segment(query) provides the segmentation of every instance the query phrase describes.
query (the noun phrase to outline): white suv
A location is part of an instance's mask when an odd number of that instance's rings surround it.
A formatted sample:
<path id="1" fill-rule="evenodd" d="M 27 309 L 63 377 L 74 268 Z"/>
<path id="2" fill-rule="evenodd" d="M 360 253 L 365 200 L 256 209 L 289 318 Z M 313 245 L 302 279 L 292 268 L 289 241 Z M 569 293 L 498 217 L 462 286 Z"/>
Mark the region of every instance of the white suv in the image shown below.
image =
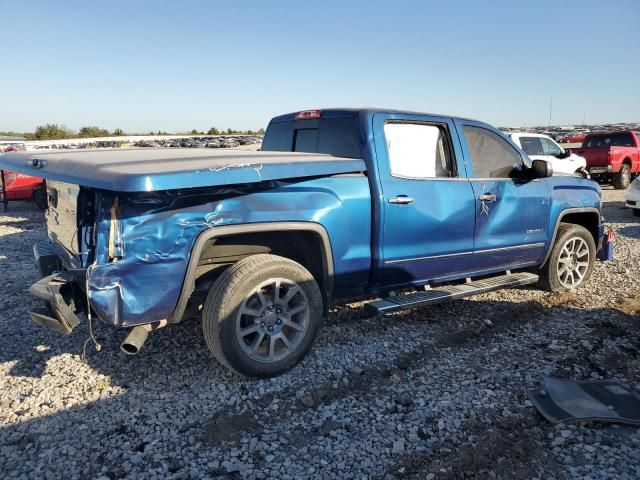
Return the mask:
<path id="1" fill-rule="evenodd" d="M 586 159 L 573 153 L 569 150 L 565 150 L 547 135 L 524 132 L 509 133 L 511 140 L 522 149 L 529 157 L 532 160 L 540 159 L 549 161 L 552 165 L 554 173 L 567 174 L 579 174 L 585 177 L 589 177 L 586 170 Z"/>

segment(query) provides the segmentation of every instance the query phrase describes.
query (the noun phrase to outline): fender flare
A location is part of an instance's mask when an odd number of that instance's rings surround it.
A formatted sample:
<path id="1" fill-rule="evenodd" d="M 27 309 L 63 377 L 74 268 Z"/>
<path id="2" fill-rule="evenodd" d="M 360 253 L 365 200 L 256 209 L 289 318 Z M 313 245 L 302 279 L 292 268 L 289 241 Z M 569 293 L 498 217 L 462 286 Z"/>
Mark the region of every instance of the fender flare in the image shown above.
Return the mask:
<path id="1" fill-rule="evenodd" d="M 323 246 L 321 253 L 323 269 L 323 296 L 326 302 L 325 310 L 331 302 L 333 291 L 334 265 L 331 245 L 327 231 L 322 225 L 312 222 L 260 222 L 262 223 L 239 224 L 213 227 L 202 232 L 198 235 L 191 251 L 188 265 L 178 301 L 168 321 L 169 324 L 180 322 L 185 311 L 189 299 L 195 288 L 195 274 L 200 255 L 208 241 L 215 238 L 247 233 L 272 232 L 301 231 L 311 232 L 319 235 Z"/>
<path id="2" fill-rule="evenodd" d="M 600 226 L 601 222 L 601 216 L 600 212 L 597 208 L 593 207 L 583 207 L 579 208 L 569 208 L 561 211 L 559 215 L 555 225 L 553 234 L 543 262 L 540 267 L 544 266 L 547 262 L 551 254 L 552 249 L 555 242 L 559 226 L 565 216 L 572 213 L 594 213 L 598 216 L 599 224 Z M 596 245 L 598 245 L 598 239 L 596 239 Z"/>

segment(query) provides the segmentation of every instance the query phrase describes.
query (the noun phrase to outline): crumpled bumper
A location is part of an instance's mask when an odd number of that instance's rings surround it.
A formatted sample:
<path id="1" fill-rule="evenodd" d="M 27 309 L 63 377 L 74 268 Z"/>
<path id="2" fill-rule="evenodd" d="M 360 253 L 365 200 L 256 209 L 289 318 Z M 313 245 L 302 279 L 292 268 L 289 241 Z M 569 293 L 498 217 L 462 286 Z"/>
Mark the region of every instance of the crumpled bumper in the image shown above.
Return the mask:
<path id="1" fill-rule="evenodd" d="M 77 306 L 78 292 L 82 289 L 77 285 L 76 274 L 70 271 L 62 271 L 61 262 L 46 242 L 40 242 L 34 245 L 34 254 L 39 270 L 44 277 L 35 283 L 29 288 L 29 292 L 35 297 L 45 301 L 50 308 L 45 307 L 29 312 L 32 320 L 37 323 L 60 333 L 67 335 L 81 322 L 76 314 L 78 310 Z"/>
<path id="2" fill-rule="evenodd" d="M 73 296 L 74 287 L 73 284 L 75 280 L 72 272 L 57 272 L 40 280 L 31 286 L 29 290 L 32 295 L 49 303 L 50 309 L 45 308 L 30 312 L 30 316 L 33 321 L 39 324 L 63 334 L 68 335 L 81 322 L 76 314 L 76 308 Z M 49 315 L 53 312 L 53 316 Z"/>

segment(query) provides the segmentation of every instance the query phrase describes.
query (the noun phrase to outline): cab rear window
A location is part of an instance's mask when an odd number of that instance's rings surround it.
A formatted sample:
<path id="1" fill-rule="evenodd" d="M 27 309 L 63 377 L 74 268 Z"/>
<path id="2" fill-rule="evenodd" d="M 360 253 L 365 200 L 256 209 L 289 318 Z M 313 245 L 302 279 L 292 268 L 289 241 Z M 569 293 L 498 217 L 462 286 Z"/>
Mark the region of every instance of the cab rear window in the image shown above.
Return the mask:
<path id="1" fill-rule="evenodd" d="M 587 137 L 584 147 L 589 148 L 598 148 L 618 146 L 619 147 L 632 147 L 634 146 L 632 138 L 630 133 L 616 133 L 612 134 L 598 135 Z"/>
<path id="2" fill-rule="evenodd" d="M 340 157 L 355 158 L 362 158 L 361 154 L 357 118 L 322 118 L 315 120 L 288 121 L 272 123 L 267 127 L 262 147 L 262 151 L 272 151 L 322 153 Z"/>

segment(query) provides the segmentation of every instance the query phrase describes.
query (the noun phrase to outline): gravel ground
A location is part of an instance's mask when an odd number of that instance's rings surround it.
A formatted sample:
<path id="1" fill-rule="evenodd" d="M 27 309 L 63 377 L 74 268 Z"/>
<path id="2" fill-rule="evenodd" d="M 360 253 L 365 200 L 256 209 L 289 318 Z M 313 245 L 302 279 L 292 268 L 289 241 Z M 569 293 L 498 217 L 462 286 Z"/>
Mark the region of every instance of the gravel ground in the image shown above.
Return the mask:
<path id="1" fill-rule="evenodd" d="M 45 236 L 42 214 L 25 204 L 11 204 L 9 213 L 0 216 L 0 273 L 4 287 L 0 293 L 0 474 L 2 478 L 342 478 L 640 478 L 640 428 L 597 423 L 551 426 L 526 400 L 525 389 L 538 386 L 544 373 L 573 378 L 615 378 L 640 387 L 640 330 L 638 326 L 640 266 L 634 258 L 640 250 L 640 224 L 623 203 L 624 193 L 605 189 L 605 216 L 619 237 L 616 262 L 598 263 L 588 286 L 574 293 L 550 294 L 527 288 L 499 292 L 380 319 L 368 318 L 361 304 L 342 305 L 331 313 L 310 356 L 290 373 L 271 380 L 247 380 L 228 373 L 208 354 L 196 319 L 154 333 L 138 356 L 125 362 L 116 351 L 125 334 L 98 323 L 95 329 L 103 350 L 96 352 L 89 343 L 85 360 L 82 354 L 88 331 L 86 322 L 65 338 L 31 323 L 26 312 L 38 304 L 25 291 L 37 277 L 31 254 L 31 243 Z"/>

